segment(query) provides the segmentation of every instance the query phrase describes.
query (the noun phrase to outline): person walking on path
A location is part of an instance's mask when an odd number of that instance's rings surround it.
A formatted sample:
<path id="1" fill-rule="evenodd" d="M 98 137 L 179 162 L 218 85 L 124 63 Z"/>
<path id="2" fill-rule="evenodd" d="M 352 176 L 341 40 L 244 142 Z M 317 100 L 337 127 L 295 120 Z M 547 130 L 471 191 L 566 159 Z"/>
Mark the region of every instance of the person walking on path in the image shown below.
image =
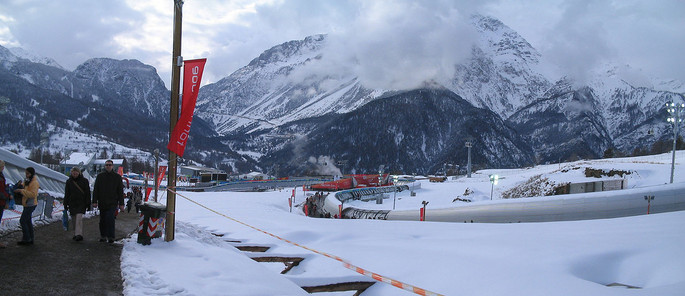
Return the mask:
<path id="1" fill-rule="evenodd" d="M 65 193 L 64 200 L 65 210 L 68 210 L 74 222 L 74 235 L 72 239 L 76 241 L 83 241 L 83 215 L 90 209 L 91 203 L 91 193 L 88 180 L 82 176 L 79 168 L 73 167 L 70 172 L 71 176 L 67 181 L 65 187 Z"/>
<path id="2" fill-rule="evenodd" d="M 26 178 L 22 185 L 24 189 L 15 189 L 14 192 L 22 194 L 22 202 L 23 210 L 20 219 L 20 223 L 23 235 L 22 240 L 18 242 L 18 245 L 34 245 L 34 229 L 32 221 L 32 214 L 37 205 L 37 199 L 39 187 L 39 182 L 33 167 L 27 167 L 25 173 Z"/>
<path id="3" fill-rule="evenodd" d="M 133 201 L 135 209 L 135 213 L 139 213 L 141 204 L 142 204 L 142 192 L 140 187 L 135 187 L 134 190 L 134 199 Z"/>
<path id="4" fill-rule="evenodd" d="M 7 193 L 7 189 L 6 180 L 3 173 L 4 168 L 5 164 L 3 160 L 0 160 L 0 223 L 1 223 L 5 207 L 6 207 L 8 202 L 9 202 L 10 196 L 8 191 Z M 0 248 L 4 248 L 7 246 L 3 243 L 0 243 Z"/>
<path id="5" fill-rule="evenodd" d="M 98 207 L 100 210 L 100 241 L 114 243 L 115 225 L 115 214 L 118 207 L 123 213 L 124 207 L 124 201 L 122 177 L 113 170 L 113 161 L 108 159 L 105 163 L 105 171 L 99 174 L 96 178 L 93 191 L 93 207 Z"/>

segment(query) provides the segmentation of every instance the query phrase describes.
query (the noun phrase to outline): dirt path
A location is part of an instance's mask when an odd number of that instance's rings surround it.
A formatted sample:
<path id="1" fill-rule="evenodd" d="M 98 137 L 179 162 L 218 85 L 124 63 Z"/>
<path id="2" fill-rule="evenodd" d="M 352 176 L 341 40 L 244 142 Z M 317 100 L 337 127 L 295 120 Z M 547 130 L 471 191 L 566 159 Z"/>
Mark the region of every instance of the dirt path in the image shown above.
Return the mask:
<path id="1" fill-rule="evenodd" d="M 0 285 L 0 294 L 13 295 L 123 295 L 123 280 L 121 276 L 120 260 L 122 249 L 121 239 L 129 236 L 138 226 L 139 213 L 119 213 L 116 222 L 116 242 L 112 244 L 99 242 L 99 216 L 84 220 L 84 240 L 80 242 L 72 241 L 73 231 L 64 231 L 61 222 L 53 223 L 35 228 L 35 243 L 31 246 L 20 246 L 15 243 L 21 239 L 21 231 L 17 231 L 1 238 L 0 241 L 7 244 L 6 249 L 0 249 L 0 270 L 4 279 Z"/>

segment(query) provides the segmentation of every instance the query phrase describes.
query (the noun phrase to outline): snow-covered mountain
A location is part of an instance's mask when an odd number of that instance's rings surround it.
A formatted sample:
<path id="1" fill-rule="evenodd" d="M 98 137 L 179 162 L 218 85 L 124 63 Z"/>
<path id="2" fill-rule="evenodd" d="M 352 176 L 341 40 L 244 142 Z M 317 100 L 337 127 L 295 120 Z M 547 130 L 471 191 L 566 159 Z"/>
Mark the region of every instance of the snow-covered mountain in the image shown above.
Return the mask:
<path id="1" fill-rule="evenodd" d="M 606 149 L 614 147 L 629 154 L 635 148 L 648 149 L 655 141 L 667 139 L 671 135 L 665 120 L 664 103 L 679 99 L 675 92 L 682 84 L 676 81 L 661 81 L 652 79 L 651 86 L 646 86 L 628 72 L 614 66 L 594 72 L 585 84 L 565 77 L 553 82 L 543 72 L 551 65 L 544 64 L 542 55 L 520 35 L 497 19 L 475 14 L 469 21 L 478 35 L 472 46 L 471 57 L 455 65 L 454 76 L 427 80 L 423 86 L 448 90 L 476 107 L 490 110 L 502 118 L 505 125 L 511 125 L 521 138 L 526 140 L 536 161 L 543 162 L 564 160 L 574 157 L 601 157 Z M 287 149 L 283 137 L 311 135 L 317 125 L 301 124 L 309 118 L 339 118 L 335 115 L 351 112 L 375 100 L 400 95 L 412 90 L 373 89 L 365 88 L 358 77 L 348 71 L 346 65 L 331 65 L 326 55 L 331 52 L 327 47 L 341 44 L 328 42 L 328 35 L 315 35 L 302 40 L 288 42 L 269 49 L 249 64 L 219 82 L 203 87 L 200 93 L 198 115 L 213 124 L 217 133 L 226 135 L 255 134 L 267 133 L 244 148 L 250 150 L 258 147 L 262 156 L 281 149 Z M 342 69 L 335 75 L 316 76 L 317 71 L 306 72 L 324 66 Z M 331 155 L 350 154 L 350 149 L 365 149 L 355 145 L 347 145 L 346 151 L 331 152 Z M 374 138 L 364 129 L 358 129 L 361 138 Z M 419 117 L 426 110 L 414 110 Z M 284 132 L 296 123 L 297 129 Z M 425 159 L 432 163 L 438 159 Z M 488 147 L 490 154 L 494 147 Z"/>
<path id="2" fill-rule="evenodd" d="M 281 169 L 297 171 L 307 168 L 301 166 L 311 157 L 325 156 L 336 161 L 343 161 L 355 172 L 376 172 L 380 165 L 384 165 L 385 169 L 394 172 L 427 174 L 440 170 L 445 163 L 464 164 L 468 152 L 464 143 L 470 139 L 474 147 L 472 158 L 477 167 L 519 167 L 532 164 L 534 160 L 530 146 L 520 138 L 519 134 L 492 111 L 474 106 L 449 90 L 442 88 L 425 88 L 400 93 L 373 101 L 351 112 L 293 122 L 282 127 L 281 132 L 292 130 L 295 134 L 299 126 L 311 125 L 313 130 L 302 137 L 296 138 L 285 147 L 263 157 L 262 163 L 268 167 L 277 164 Z"/>
<path id="3" fill-rule="evenodd" d="M 394 90 L 366 89 L 354 74 L 343 70 L 335 75 L 318 76 L 305 72 L 307 68 L 332 66 L 322 60 L 326 59 L 327 35 L 316 35 L 297 41 L 291 41 L 271 48 L 242 68 L 216 83 L 202 87 L 198 101 L 198 115 L 214 124 L 219 134 L 229 134 L 235 131 L 245 132 L 255 129 L 267 129 L 292 121 L 333 112 L 338 114 L 351 111 Z M 541 96 L 552 84 L 534 70 L 539 64 L 539 53 L 519 35 L 496 19 L 475 15 L 470 19 L 480 38 L 473 46 L 473 56 L 464 65 L 456 65 L 455 77 L 444 77 L 439 81 L 426 81 L 426 85 L 436 83 L 451 90 L 476 106 L 489 109 L 505 118 L 521 107 Z"/>
<path id="4" fill-rule="evenodd" d="M 19 47 L 9 48 L 9 50 L 11 53 L 20 58 L 26 59 L 34 63 L 44 64 L 45 65 L 58 68 L 64 70 L 66 70 L 62 66 L 57 63 L 53 58 L 44 57 Z"/>
<path id="5" fill-rule="evenodd" d="M 168 117 L 169 111 L 170 91 L 166 89 L 163 82 L 157 73 L 155 68 L 135 60 L 116 60 L 105 58 L 91 59 L 80 65 L 76 69 L 67 80 L 71 82 L 81 84 L 84 89 L 90 92 L 72 95 L 95 102 L 99 102 L 104 105 L 115 104 L 129 112 L 136 113 L 141 113 L 156 119 L 162 119 Z"/>
<path id="6" fill-rule="evenodd" d="M 247 132 L 257 129 L 268 129 L 296 120 L 313 117 L 332 112 L 339 113 L 349 112 L 378 97 L 379 93 L 363 88 L 355 76 L 343 75 L 322 77 L 312 76 L 299 76 L 298 70 L 305 66 L 317 63 L 322 57 L 321 52 L 326 43 L 326 35 L 314 35 L 299 41 L 291 41 L 271 48 L 231 75 L 213 84 L 204 86 L 200 91 L 196 111 L 198 116 L 213 124 L 218 134 L 230 134 L 237 131 Z"/>
<path id="7" fill-rule="evenodd" d="M 685 87 L 681 81 L 648 78 L 627 66 L 608 65 L 589 74 L 585 81 L 575 81 L 569 77 L 549 78 L 542 69 L 550 68 L 541 54 L 516 32 L 497 19 L 475 14 L 469 22 L 477 36 L 470 44 L 470 55 L 454 64 L 454 71 L 442 76 L 428 78 L 419 86 L 391 89 L 370 86 L 354 70 L 363 59 L 332 57 L 335 53 L 348 52 L 345 43 L 328 35 L 316 35 L 278 45 L 265 51 L 244 67 L 217 82 L 201 88 L 187 156 L 212 165 L 229 165 L 235 170 L 252 169 L 257 161 L 262 168 L 280 167 L 284 174 L 306 170 L 303 159 L 311 157 L 346 161 L 350 167 L 368 171 L 381 164 L 398 169 L 430 173 L 445 163 L 466 164 L 464 143 L 467 138 L 474 143 L 474 162 L 481 167 L 508 167 L 578 158 L 599 158 L 609 148 L 628 153 L 648 150 L 656 142 L 672 138 L 672 131 L 666 120 L 665 102 L 682 100 L 679 94 Z M 163 147 L 168 133 L 168 92 L 154 69 L 135 60 L 91 59 L 70 72 L 37 58 L 27 59 L 0 46 L 0 94 L 13 100 L 9 108 L 10 119 L 0 123 L 1 128 L 28 131 L 28 138 L 16 133 L 0 138 L 4 145 L 17 141 L 35 144 L 41 131 L 72 128 L 86 134 L 99 135 L 114 142 L 150 150 Z"/>
<path id="8" fill-rule="evenodd" d="M 498 114 L 503 118 L 507 118 L 517 110 L 538 98 L 552 85 L 540 72 L 540 61 L 541 55 L 524 38 L 497 19 L 480 15 L 473 15 L 471 21 L 478 33 L 478 39 L 473 46 L 472 56 L 466 63 L 456 65 L 455 76 L 444 82 L 445 86 L 477 107 L 489 109 Z"/>
<path id="9" fill-rule="evenodd" d="M 169 127 L 168 121 L 170 91 L 166 89 L 155 69 L 136 60 L 117 60 L 102 58 L 88 60 L 72 72 L 21 57 L 0 46 L 0 96 L 8 98 L 10 102 L 0 124 L 0 145 L 17 150 L 38 148 L 43 133 L 47 133 L 50 140 L 48 151 L 67 153 L 74 150 L 100 153 L 105 150 L 122 155 L 137 156 L 142 154 L 131 155 L 130 151 L 138 149 L 149 153 L 156 149 L 163 150 L 166 145 Z M 185 157 L 229 168 L 238 164 L 247 167 L 253 167 L 248 160 L 224 147 L 211 128 L 201 119 L 195 119 L 192 129 L 194 144 L 187 149 Z"/>

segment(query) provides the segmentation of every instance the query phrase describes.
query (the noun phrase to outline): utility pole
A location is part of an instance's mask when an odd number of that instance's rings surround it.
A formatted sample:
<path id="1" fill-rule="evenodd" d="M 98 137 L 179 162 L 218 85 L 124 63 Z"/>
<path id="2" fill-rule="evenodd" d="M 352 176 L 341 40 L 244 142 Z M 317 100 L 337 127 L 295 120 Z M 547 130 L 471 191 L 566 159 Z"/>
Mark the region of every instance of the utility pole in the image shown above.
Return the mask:
<path id="1" fill-rule="evenodd" d="M 471 151 L 472 143 L 471 141 L 467 141 L 464 146 L 468 148 L 468 152 L 467 169 L 467 178 L 471 178 L 471 167 L 472 169 L 471 162 Z"/>
<path id="2" fill-rule="evenodd" d="M 180 75 L 180 73 L 183 62 L 181 54 L 182 18 L 182 12 L 183 0 L 174 0 L 174 21 L 173 40 L 172 63 L 171 95 L 170 112 L 170 125 L 169 134 L 170 138 L 178 120 L 179 112 Z M 173 241 L 175 234 L 175 205 L 176 195 L 173 191 L 168 191 L 167 196 L 166 224 L 165 235 L 165 241 Z M 176 190 L 176 177 L 177 155 L 173 151 L 169 150 L 169 169 L 167 189 Z"/>

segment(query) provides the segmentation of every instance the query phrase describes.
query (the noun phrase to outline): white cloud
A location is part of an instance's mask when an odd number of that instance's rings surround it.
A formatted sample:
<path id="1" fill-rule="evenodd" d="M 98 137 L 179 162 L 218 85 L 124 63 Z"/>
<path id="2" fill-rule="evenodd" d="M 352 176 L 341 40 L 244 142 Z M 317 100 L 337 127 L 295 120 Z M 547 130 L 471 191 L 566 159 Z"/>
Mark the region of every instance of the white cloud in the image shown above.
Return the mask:
<path id="1" fill-rule="evenodd" d="M 278 44 L 316 34 L 327 33 L 337 50 L 326 54 L 331 63 L 340 61 L 371 87 L 408 87 L 428 78 L 450 72 L 452 64 L 464 57 L 471 35 L 463 24 L 470 13 L 477 11 L 498 18 L 518 32 L 542 53 L 557 64 L 564 73 L 581 78 L 595 66 L 610 61 L 626 64 L 647 74 L 685 81 L 685 61 L 682 57 L 682 50 L 685 46 L 685 2 L 676 0 L 648 1 L 571 1 L 563 0 L 541 1 L 416 1 L 406 0 L 362 1 L 269 0 L 253 1 L 186 0 L 183 14 L 183 55 L 186 59 L 206 57 L 208 61 L 204 78 L 205 82 L 215 82 L 243 66 L 263 51 Z M 136 59 L 156 67 L 162 79 L 168 83 L 170 77 L 173 16 L 173 2 L 169 0 L 127 1 L 106 0 L 100 1 L 81 0 L 43 1 L 4 1 L 0 8 L 0 45 L 7 47 L 19 46 L 55 60 L 68 69 L 73 69 L 89 58 L 106 57 L 121 59 Z"/>

